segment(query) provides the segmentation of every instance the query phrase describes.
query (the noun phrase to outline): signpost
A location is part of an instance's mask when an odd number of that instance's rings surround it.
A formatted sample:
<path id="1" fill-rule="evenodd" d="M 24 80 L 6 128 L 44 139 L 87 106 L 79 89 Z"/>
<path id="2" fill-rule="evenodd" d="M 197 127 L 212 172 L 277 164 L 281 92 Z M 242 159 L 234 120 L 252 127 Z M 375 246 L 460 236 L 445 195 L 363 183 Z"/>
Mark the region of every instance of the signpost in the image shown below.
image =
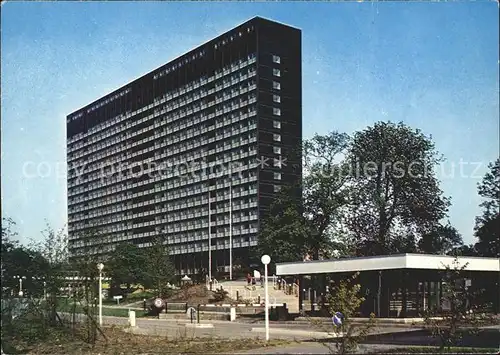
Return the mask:
<path id="1" fill-rule="evenodd" d="M 269 341 L 269 302 L 268 281 L 268 264 L 270 263 L 271 259 L 269 255 L 264 255 L 260 258 L 263 265 L 264 263 L 265 277 L 264 281 L 265 293 L 265 323 L 266 337 L 266 341 Z"/>

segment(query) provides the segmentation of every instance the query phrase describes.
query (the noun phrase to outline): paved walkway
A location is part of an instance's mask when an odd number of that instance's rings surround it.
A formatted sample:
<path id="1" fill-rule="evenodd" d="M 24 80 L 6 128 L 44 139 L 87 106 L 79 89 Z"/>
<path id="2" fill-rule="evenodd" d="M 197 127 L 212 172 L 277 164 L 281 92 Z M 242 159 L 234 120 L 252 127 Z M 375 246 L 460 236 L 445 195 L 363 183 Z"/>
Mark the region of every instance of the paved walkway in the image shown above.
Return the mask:
<path id="1" fill-rule="evenodd" d="M 315 342 L 306 342 L 277 347 L 256 349 L 243 352 L 235 353 L 236 354 L 306 354 L 329 354 L 331 349 L 335 349 L 335 344 L 329 344 L 329 346 L 324 344 Z M 368 354 L 386 351 L 390 349 L 403 348 L 408 346 L 387 345 L 371 344 L 361 344 L 356 352 L 358 354 Z"/>
<path id="2" fill-rule="evenodd" d="M 186 336 L 193 337 L 243 338 L 265 338 L 265 332 L 264 324 L 260 323 L 254 324 L 213 320 L 203 320 L 199 322 L 203 325 L 212 324 L 214 328 L 196 328 L 196 326 L 187 328 L 186 324 L 191 322 L 187 319 L 156 319 L 136 318 L 136 328 L 129 330 L 133 333 L 172 337 Z M 324 328 L 315 328 L 310 325 L 304 324 L 296 324 L 291 322 L 287 323 L 278 323 L 270 324 L 270 335 L 275 339 L 294 339 L 298 340 L 317 339 L 324 339 L 332 336 L 332 329 Z M 128 318 L 123 317 L 103 316 L 103 321 L 105 325 L 117 325 L 128 326 Z M 380 334 L 395 333 L 404 331 L 408 331 L 408 329 L 397 327 L 384 326 L 373 329 L 372 334 Z M 79 315 L 78 320 L 86 319 L 84 315 Z"/>

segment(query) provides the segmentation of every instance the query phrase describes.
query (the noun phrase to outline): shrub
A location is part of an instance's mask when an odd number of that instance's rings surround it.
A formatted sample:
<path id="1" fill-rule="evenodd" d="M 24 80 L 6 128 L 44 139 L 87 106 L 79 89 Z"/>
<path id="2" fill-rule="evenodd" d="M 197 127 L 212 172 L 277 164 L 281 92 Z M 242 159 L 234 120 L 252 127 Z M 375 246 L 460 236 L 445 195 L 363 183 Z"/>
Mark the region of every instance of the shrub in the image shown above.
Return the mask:
<path id="1" fill-rule="evenodd" d="M 437 306 L 423 313 L 426 325 L 430 328 L 433 336 L 439 339 L 440 343 L 440 350 L 446 348 L 450 350 L 452 346 L 456 346 L 460 345 L 461 338 L 465 335 L 476 335 L 479 331 L 479 324 L 487 322 L 491 322 L 491 316 L 480 311 L 475 300 L 485 291 L 480 289 L 473 292 L 465 283 L 466 276 L 465 271 L 467 264 L 460 266 L 457 257 L 453 262 L 453 267 L 444 264 L 442 290 L 442 294 L 440 304 L 448 303 L 450 310 L 445 312 Z"/>
<path id="2" fill-rule="evenodd" d="M 368 334 L 375 324 L 375 315 L 372 313 L 368 322 L 361 324 L 355 324 L 351 322 L 351 318 L 354 317 L 359 308 L 365 299 L 360 293 L 361 285 L 355 281 L 360 273 L 356 273 L 350 279 L 342 280 L 331 288 L 328 296 L 329 312 L 332 316 L 339 312 L 341 313 L 341 325 L 337 326 L 336 332 L 343 335 L 335 338 L 334 346 L 324 343 L 329 348 L 330 352 L 343 354 L 356 352 L 359 344 Z"/>
<path id="3" fill-rule="evenodd" d="M 213 301 L 216 302 L 220 302 L 224 300 L 228 295 L 228 292 L 222 288 L 218 289 L 213 293 Z"/>

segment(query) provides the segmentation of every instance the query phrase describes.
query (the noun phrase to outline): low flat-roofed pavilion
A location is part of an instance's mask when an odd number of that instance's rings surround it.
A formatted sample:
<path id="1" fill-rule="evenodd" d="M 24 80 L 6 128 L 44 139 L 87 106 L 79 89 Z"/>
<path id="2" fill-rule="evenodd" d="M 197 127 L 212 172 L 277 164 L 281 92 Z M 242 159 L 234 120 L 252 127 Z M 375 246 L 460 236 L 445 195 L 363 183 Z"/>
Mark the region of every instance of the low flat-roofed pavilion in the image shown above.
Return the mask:
<path id="1" fill-rule="evenodd" d="M 314 294 L 320 294 L 326 292 L 329 283 L 359 272 L 359 281 L 365 301 L 360 309 L 361 315 L 368 316 L 372 311 L 379 317 L 417 317 L 425 310 L 435 306 L 442 310 L 447 307 L 440 302 L 442 294 L 442 273 L 447 266 L 453 269 L 455 257 L 451 256 L 420 254 L 400 254 L 394 255 L 332 259 L 325 260 L 283 263 L 277 263 L 276 268 L 276 275 L 283 277 L 293 277 L 298 280 L 300 289 L 298 303 L 302 312 L 304 298 L 310 298 L 310 289 L 314 287 Z M 495 313 L 499 313 L 499 293 L 500 259 L 496 258 L 474 257 L 457 257 L 458 267 L 465 266 L 464 275 L 468 286 L 472 289 L 486 289 L 482 296 L 485 304 L 489 303 Z M 311 303 L 315 301 L 310 299 Z"/>

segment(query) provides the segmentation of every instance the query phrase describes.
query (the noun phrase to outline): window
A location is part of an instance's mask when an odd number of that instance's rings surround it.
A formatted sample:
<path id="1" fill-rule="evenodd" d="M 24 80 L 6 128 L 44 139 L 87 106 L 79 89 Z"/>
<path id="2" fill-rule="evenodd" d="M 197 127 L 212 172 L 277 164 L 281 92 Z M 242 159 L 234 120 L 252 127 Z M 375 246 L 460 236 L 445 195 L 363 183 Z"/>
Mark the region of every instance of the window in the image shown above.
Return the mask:
<path id="1" fill-rule="evenodd" d="M 281 180 L 281 173 L 275 172 L 274 175 L 274 179 L 277 180 Z"/>
<path id="2" fill-rule="evenodd" d="M 280 83 L 275 81 L 273 81 L 273 89 L 278 90 L 282 89 L 281 88 Z"/>
<path id="3" fill-rule="evenodd" d="M 273 95 L 273 102 L 278 103 L 282 102 L 281 101 L 281 99 L 279 95 Z"/>
<path id="4" fill-rule="evenodd" d="M 279 134 L 273 134 L 273 140 L 276 141 L 281 141 L 281 135 Z"/>
<path id="5" fill-rule="evenodd" d="M 273 108 L 273 114 L 279 116 L 281 116 L 281 110 L 278 108 Z"/>
<path id="6" fill-rule="evenodd" d="M 281 128 L 281 122 L 274 120 L 273 123 L 273 128 L 277 128 L 277 129 Z"/>
<path id="7" fill-rule="evenodd" d="M 276 63 L 280 63 L 280 57 L 276 55 L 273 55 L 273 62 Z"/>
<path id="8" fill-rule="evenodd" d="M 277 185 L 273 185 L 273 189 L 275 193 L 279 192 L 281 190 L 281 186 Z"/>
<path id="9" fill-rule="evenodd" d="M 279 69 L 275 69 L 274 67 L 273 71 L 273 75 L 279 77 L 280 77 L 280 71 Z"/>
<path id="10" fill-rule="evenodd" d="M 276 167 L 281 168 L 282 166 L 282 161 L 281 157 L 277 159 L 275 158 L 273 161 L 273 166 Z"/>

